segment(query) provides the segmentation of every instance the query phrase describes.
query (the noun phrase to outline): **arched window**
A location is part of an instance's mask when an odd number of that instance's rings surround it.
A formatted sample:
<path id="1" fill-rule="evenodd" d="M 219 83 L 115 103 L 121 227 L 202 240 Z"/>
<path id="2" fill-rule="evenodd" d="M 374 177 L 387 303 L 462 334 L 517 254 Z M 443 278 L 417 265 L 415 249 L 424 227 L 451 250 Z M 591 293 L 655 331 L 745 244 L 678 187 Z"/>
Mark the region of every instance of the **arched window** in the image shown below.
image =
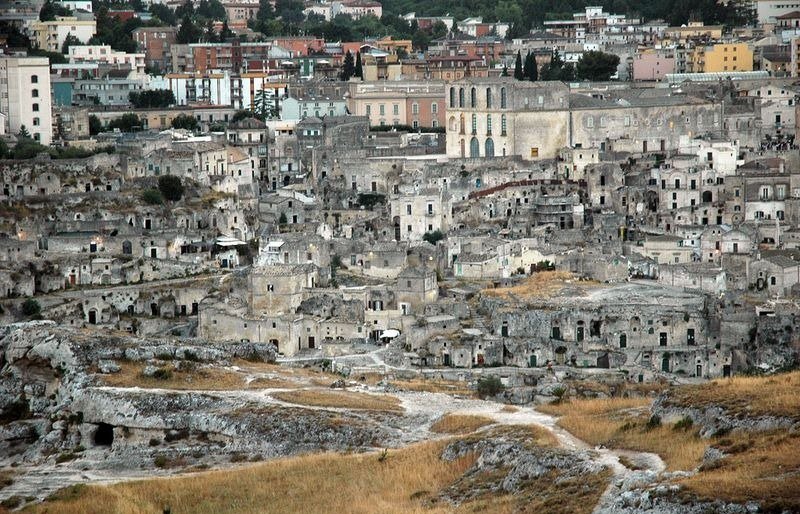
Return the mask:
<path id="1" fill-rule="evenodd" d="M 505 114 L 501 114 L 501 136 L 506 136 L 507 134 L 507 119 Z"/>
<path id="2" fill-rule="evenodd" d="M 486 131 L 487 135 L 491 135 L 492 133 L 492 115 L 490 114 L 491 115 L 487 115 L 486 128 L 487 126 Z"/>
<path id="3" fill-rule="evenodd" d="M 470 107 L 472 108 L 476 108 L 477 106 L 477 92 L 475 87 L 472 87 L 470 93 Z"/>
<path id="4" fill-rule="evenodd" d="M 465 132 L 465 120 L 463 112 L 461 115 L 460 113 L 460 134 L 464 134 Z"/>
<path id="5" fill-rule="evenodd" d="M 479 153 L 479 143 L 477 138 L 473 137 L 470 142 L 470 158 L 476 158 L 480 156 Z"/>
<path id="6" fill-rule="evenodd" d="M 472 122 L 471 126 L 472 130 L 472 134 L 477 134 L 477 116 L 476 114 L 472 114 Z"/>
<path id="7" fill-rule="evenodd" d="M 507 99 L 506 88 L 502 87 L 500 91 L 500 103 L 501 103 L 500 107 L 503 109 L 507 108 Z"/>
<path id="8" fill-rule="evenodd" d="M 459 88 L 459 108 L 463 108 L 465 103 L 465 97 L 464 90 L 463 88 Z"/>
<path id="9" fill-rule="evenodd" d="M 490 109 L 493 107 L 492 103 L 492 92 L 491 88 L 487 88 L 486 91 L 486 107 Z"/>
<path id="10" fill-rule="evenodd" d="M 494 144 L 492 138 L 487 138 L 485 142 L 485 156 L 488 157 L 494 157 Z"/>
<path id="11" fill-rule="evenodd" d="M 450 89 L 450 93 L 449 102 L 450 108 L 455 108 L 456 106 L 456 94 L 455 87 L 451 87 Z"/>

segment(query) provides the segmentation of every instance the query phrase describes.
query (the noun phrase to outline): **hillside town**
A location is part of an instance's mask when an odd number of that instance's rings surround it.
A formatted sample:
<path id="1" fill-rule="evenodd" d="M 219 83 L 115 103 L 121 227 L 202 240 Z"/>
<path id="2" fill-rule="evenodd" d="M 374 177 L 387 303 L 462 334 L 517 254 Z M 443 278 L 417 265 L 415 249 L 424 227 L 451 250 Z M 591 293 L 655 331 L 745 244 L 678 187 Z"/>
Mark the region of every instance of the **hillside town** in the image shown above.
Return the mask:
<path id="1" fill-rule="evenodd" d="M 148 362 L 143 375 L 158 378 L 165 360 L 156 350 L 128 351 L 145 341 L 172 341 L 207 359 L 231 359 L 254 353 L 285 366 L 311 365 L 352 379 L 373 374 L 459 381 L 471 384 L 482 377 L 498 376 L 511 403 L 531 403 L 566 378 L 620 384 L 697 384 L 713 379 L 789 370 L 797 366 L 800 349 L 800 110 L 800 5 L 774 0 L 730 0 L 725 23 L 690 12 L 684 24 L 591 6 L 523 28 L 520 13 L 508 8 L 508 17 L 398 12 L 374 0 L 306 1 L 185 0 L 114 2 L 79 0 L 2 0 L 0 12 L 0 333 L 63 333 L 129 348 L 121 353 L 93 346 L 92 372 L 113 376 L 125 360 Z M 17 388 L 4 384 L 0 409 L 18 406 Z M 52 376 L 20 397 L 52 394 Z M 0 429 L 0 450 L 20 436 Z M 98 410 L 92 423 L 120 427 Z"/>

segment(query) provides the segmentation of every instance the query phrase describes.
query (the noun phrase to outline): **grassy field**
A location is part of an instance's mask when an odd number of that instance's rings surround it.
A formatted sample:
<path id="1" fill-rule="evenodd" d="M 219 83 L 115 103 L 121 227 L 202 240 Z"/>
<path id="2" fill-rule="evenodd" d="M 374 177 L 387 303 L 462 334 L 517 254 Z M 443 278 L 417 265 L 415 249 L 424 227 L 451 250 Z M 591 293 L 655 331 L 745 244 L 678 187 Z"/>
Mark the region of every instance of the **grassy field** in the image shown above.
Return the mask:
<path id="1" fill-rule="evenodd" d="M 544 271 L 535 273 L 519 284 L 511 287 L 493 288 L 485 289 L 480 293 L 487 296 L 508 299 L 517 299 L 521 300 L 552 297 L 560 292 L 567 284 L 569 280 L 572 285 L 580 285 L 586 287 L 595 285 L 598 283 L 585 281 L 579 281 L 572 273 L 563 271 Z"/>
<path id="2" fill-rule="evenodd" d="M 765 377 L 737 377 L 715 380 L 706 384 L 675 388 L 670 391 L 669 402 L 678 406 L 706 407 L 712 405 L 723 406 L 730 414 L 749 417 L 760 416 L 783 416 L 800 419 L 800 371 Z"/>
<path id="3" fill-rule="evenodd" d="M 540 406 L 539 410 L 560 416 L 559 424 L 578 437 L 592 444 L 602 444 L 609 447 L 653 452 L 660 455 L 670 470 L 689 470 L 700 467 L 698 473 L 681 481 L 686 497 L 708 500 L 720 499 L 735 502 L 758 501 L 766 512 L 800 512 L 800 432 L 795 430 L 769 431 L 739 431 L 702 440 L 697 434 L 699 429 L 686 419 L 672 424 L 650 423 L 648 399 L 573 400 L 557 405 Z M 716 405 L 724 407 L 732 415 L 741 417 L 766 416 L 785 416 L 797 418 L 800 412 L 800 399 L 797 394 L 800 383 L 800 373 L 794 372 L 767 377 L 735 377 L 699 385 L 675 387 L 669 391 L 670 401 L 674 405 L 702 407 Z M 705 449 L 710 446 L 720 448 L 727 456 L 713 464 L 701 466 Z"/>
<path id="4" fill-rule="evenodd" d="M 584 476 L 579 479 L 559 481 L 549 474 L 529 483 L 517 494 L 498 494 L 488 490 L 456 507 L 437 498 L 440 492 L 455 484 L 470 491 L 502 476 L 492 472 L 464 474 L 476 460 L 475 454 L 448 463 L 439 457 L 448 440 L 416 444 L 400 450 L 362 454 L 316 454 L 283 459 L 232 470 L 206 472 L 166 479 L 156 479 L 105 486 L 79 486 L 65 489 L 43 504 L 30 507 L 25 511 L 34 514 L 162 514 L 166 509 L 175 514 L 335 513 L 340 514 L 412 514 L 545 512 L 555 514 L 589 514 L 608 483 L 608 472 Z M 546 429 L 530 426 L 504 426 L 491 429 L 484 434 L 472 434 L 469 438 L 498 436 L 520 438 L 530 445 L 552 446 L 556 444 L 554 436 Z"/>
<path id="5" fill-rule="evenodd" d="M 430 430 L 437 433 L 452 434 L 464 434 L 473 432 L 480 428 L 495 423 L 492 419 L 485 416 L 471 415 L 445 414 L 432 425 Z"/>
<path id="6" fill-rule="evenodd" d="M 362 410 L 398 412 L 404 411 L 397 397 L 386 395 L 379 395 L 356 392 L 315 389 L 303 389 L 299 390 L 276 392 L 271 395 L 275 398 L 290 403 L 309 406 L 343 408 Z"/>
<path id="7" fill-rule="evenodd" d="M 173 513 L 211 514 L 302 513 L 383 513 L 387 514 L 418 513 L 435 514 L 453 511 L 448 507 L 428 507 L 426 500 L 460 476 L 473 464 L 474 458 L 469 456 L 453 462 L 442 461 L 439 457 L 445 442 L 421 444 L 388 453 L 352 454 L 318 454 L 285 459 L 235 470 L 217 471 L 176 478 L 125 483 L 108 487 L 98 486 L 81 487 L 75 491 L 67 490 L 54 500 L 32 508 L 28 512 L 44 514 L 161 514 L 167 506 Z"/>
<path id="8" fill-rule="evenodd" d="M 302 368 L 287 368 L 272 364 L 237 361 L 236 364 L 239 370 L 210 367 L 199 365 L 194 369 L 175 371 L 170 364 L 162 367 L 169 373 L 160 373 L 159 378 L 143 376 L 142 372 L 145 366 L 143 362 L 119 362 L 121 369 L 119 373 L 98 375 L 101 383 L 105 385 L 119 387 L 132 387 L 183 390 L 230 390 L 275 388 L 290 389 L 316 385 L 327 386 L 339 377 L 330 374 Z M 256 376 L 248 381 L 247 376 Z"/>
<path id="9" fill-rule="evenodd" d="M 558 424 L 579 438 L 593 445 L 601 445 L 616 448 L 652 452 L 660 455 L 670 470 L 692 470 L 700 464 L 705 450 L 709 442 L 698 437 L 695 430 L 675 430 L 673 426 L 665 425 L 648 425 L 650 400 L 642 398 L 615 398 L 594 400 L 573 400 L 557 405 L 539 406 L 540 411 L 560 416 Z"/>

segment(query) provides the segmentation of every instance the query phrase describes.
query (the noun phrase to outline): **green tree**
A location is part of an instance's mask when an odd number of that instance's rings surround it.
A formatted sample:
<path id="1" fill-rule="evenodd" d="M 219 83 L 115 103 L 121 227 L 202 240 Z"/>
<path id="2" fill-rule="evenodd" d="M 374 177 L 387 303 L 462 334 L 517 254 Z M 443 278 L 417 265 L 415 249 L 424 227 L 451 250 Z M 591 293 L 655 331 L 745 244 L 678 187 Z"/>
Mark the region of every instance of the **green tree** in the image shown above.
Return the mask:
<path id="1" fill-rule="evenodd" d="M 534 81 L 534 82 L 538 80 L 538 66 L 534 55 L 532 52 L 528 52 L 525 58 L 524 65 L 524 78 L 527 80 Z"/>
<path id="2" fill-rule="evenodd" d="M 561 80 L 561 71 L 564 63 L 557 50 L 552 53 L 550 62 L 542 68 L 540 76 L 542 80 L 546 80 L 550 81 L 555 80 Z"/>
<path id="3" fill-rule="evenodd" d="M 176 42 L 180 44 L 188 44 L 197 42 L 202 37 L 202 30 L 196 26 L 189 15 L 185 15 L 182 20 L 176 38 Z"/>
<path id="4" fill-rule="evenodd" d="M 51 21 L 55 20 L 56 16 L 70 16 L 72 13 L 70 9 L 48 0 L 45 2 L 40 10 L 39 17 L 40 21 Z"/>
<path id="5" fill-rule="evenodd" d="M 76 46 L 84 44 L 77 38 L 70 33 L 68 33 L 63 43 L 61 53 L 64 54 L 68 54 L 70 46 Z"/>
<path id="6" fill-rule="evenodd" d="M 227 14 L 224 7 L 219 0 L 201 0 L 197 7 L 196 14 L 201 17 L 211 20 L 219 21 L 227 19 Z"/>
<path id="7" fill-rule="evenodd" d="M 620 60 L 619 56 L 598 51 L 586 51 L 580 58 L 575 69 L 577 78 L 581 80 L 598 81 L 607 81 L 617 70 Z"/>
<path id="8" fill-rule="evenodd" d="M 163 4 L 156 3 L 152 3 L 149 8 L 149 12 L 163 24 L 167 26 L 173 26 L 177 24 L 177 19 L 173 10 Z"/>
<path id="9" fill-rule="evenodd" d="M 232 124 L 242 120 L 252 117 L 252 113 L 248 110 L 237 110 L 232 117 L 231 120 Z"/>
<path id="10" fill-rule="evenodd" d="M 180 114 L 173 119 L 171 124 L 172 128 L 179 129 L 183 129 L 194 132 L 198 129 L 199 125 L 198 119 L 191 115 L 187 114 Z"/>
<path id="11" fill-rule="evenodd" d="M 224 20 L 222 26 L 221 31 L 219 35 L 219 41 L 223 42 L 235 37 L 235 35 L 228 25 L 227 20 Z"/>
<path id="12" fill-rule="evenodd" d="M 431 28 L 431 35 L 433 39 L 440 39 L 446 37 L 448 33 L 448 29 L 446 24 L 440 20 L 437 20 Z"/>
<path id="13" fill-rule="evenodd" d="M 489 376 L 485 377 L 481 377 L 477 383 L 477 391 L 480 397 L 484 398 L 488 397 L 492 397 L 504 391 L 505 387 L 499 377 L 495 376 Z"/>
<path id="14" fill-rule="evenodd" d="M 426 51 L 430 43 L 431 38 L 428 33 L 422 29 L 418 29 L 412 37 L 412 44 L 413 48 L 422 51 Z"/>
<path id="15" fill-rule="evenodd" d="M 502 77 L 507 77 L 509 76 L 508 69 L 507 65 L 504 65 L 501 74 Z"/>
<path id="16" fill-rule="evenodd" d="M 342 68 L 340 74 L 340 79 L 343 81 L 347 81 L 353 76 L 355 72 L 355 68 L 354 59 L 352 54 L 348 49 L 344 57 Z"/>
<path id="17" fill-rule="evenodd" d="M 103 127 L 102 123 L 99 118 L 95 115 L 89 115 L 89 129 L 90 135 L 94 135 L 98 134 L 103 131 Z"/>
<path id="18" fill-rule="evenodd" d="M 361 55 L 359 50 L 356 55 L 356 59 L 354 72 L 354 76 L 355 76 L 363 80 L 363 67 Z"/>
<path id="19" fill-rule="evenodd" d="M 123 132 L 131 132 L 138 128 L 142 128 L 143 124 L 139 117 L 133 113 L 127 113 L 119 117 L 108 122 L 107 127 L 110 130 L 118 129 Z"/>
<path id="20" fill-rule="evenodd" d="M 31 137 L 29 132 L 24 124 L 22 124 L 18 133 L 18 137 L 21 139 L 30 139 Z"/>
<path id="21" fill-rule="evenodd" d="M 523 80 L 524 78 L 523 64 L 522 61 L 521 53 L 518 49 L 518 51 L 515 62 L 514 71 L 514 78 L 517 80 Z"/>
<path id="22" fill-rule="evenodd" d="M 143 191 L 141 195 L 142 201 L 150 205 L 159 205 L 163 204 L 164 199 L 161 193 L 158 189 L 151 188 Z"/>
<path id="23" fill-rule="evenodd" d="M 256 20 L 259 22 L 264 22 L 275 18 L 275 13 L 273 9 L 272 4 L 270 0 L 259 0 L 259 8 L 256 15 Z"/>
<path id="24" fill-rule="evenodd" d="M 164 198 L 170 201 L 179 201 L 182 197 L 184 193 L 184 188 L 179 177 L 172 175 L 164 175 L 158 178 L 158 187 L 160 192 Z"/>
<path id="25" fill-rule="evenodd" d="M 254 99 L 253 112 L 257 118 L 261 119 L 262 121 L 268 118 L 277 116 L 277 109 L 273 101 L 273 95 L 271 91 L 266 89 L 261 89 L 256 94 Z"/>
<path id="26" fill-rule="evenodd" d="M 436 230 L 432 232 L 427 232 L 423 235 L 422 239 L 427 242 L 433 245 L 436 245 L 438 241 L 444 239 L 444 234 L 440 230 Z"/>
<path id="27" fill-rule="evenodd" d="M 147 90 L 129 93 L 129 100 L 132 106 L 136 108 L 166 108 L 175 103 L 175 98 L 173 92 L 170 90 L 162 89 L 160 90 Z"/>
<path id="28" fill-rule="evenodd" d="M 558 79 L 565 82 L 573 81 L 576 79 L 575 66 L 571 63 L 565 63 L 562 67 L 559 73 Z"/>
<path id="29" fill-rule="evenodd" d="M 32 298 L 27 298 L 22 304 L 21 309 L 24 316 L 31 317 L 41 314 L 41 307 L 38 301 Z"/>

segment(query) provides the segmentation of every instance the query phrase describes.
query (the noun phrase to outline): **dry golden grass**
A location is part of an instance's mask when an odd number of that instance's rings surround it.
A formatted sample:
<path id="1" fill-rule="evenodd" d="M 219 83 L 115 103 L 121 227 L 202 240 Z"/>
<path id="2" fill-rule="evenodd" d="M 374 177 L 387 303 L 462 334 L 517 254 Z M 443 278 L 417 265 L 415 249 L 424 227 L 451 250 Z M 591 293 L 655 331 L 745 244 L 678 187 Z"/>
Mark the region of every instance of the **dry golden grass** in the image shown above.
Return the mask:
<path id="1" fill-rule="evenodd" d="M 785 416 L 800 419 L 800 371 L 793 372 L 766 377 L 737 377 L 715 380 L 706 384 L 677 387 L 669 392 L 670 403 L 678 405 L 702 408 L 714 405 L 722 406 L 733 415 L 742 415 L 747 417 L 760 416 Z"/>
<path id="2" fill-rule="evenodd" d="M 800 512 L 800 432 L 775 431 L 736 435 L 719 439 L 714 445 L 729 454 L 711 469 L 703 469 L 700 473 L 682 481 L 687 490 L 703 499 L 711 500 L 721 498 L 735 502 L 760 501 L 764 510 L 771 512 Z"/>
<path id="3" fill-rule="evenodd" d="M 508 413 L 515 413 L 519 411 L 519 409 L 513 406 L 509 405 L 506 405 L 501 408 L 501 412 Z"/>
<path id="4" fill-rule="evenodd" d="M 236 372 L 222 369 L 200 367 L 193 371 L 171 371 L 171 378 L 165 379 L 143 376 L 144 363 L 136 363 L 124 362 L 120 363 L 121 371 L 114 374 L 100 375 L 101 382 L 105 385 L 119 387 L 129 387 L 152 388 L 183 390 L 236 390 L 246 388 L 244 375 Z"/>
<path id="5" fill-rule="evenodd" d="M 557 405 L 539 406 L 540 411 L 561 416 L 557 423 L 577 437 L 593 445 L 603 445 L 614 448 L 651 452 L 660 455 L 670 470 L 692 470 L 700 464 L 705 450 L 709 443 L 699 438 L 696 431 L 674 430 L 672 425 L 647 427 L 649 416 L 647 408 L 651 401 L 643 398 L 614 398 L 594 400 L 574 400 Z"/>
<path id="6" fill-rule="evenodd" d="M 302 389 L 291 391 L 277 392 L 272 394 L 273 397 L 282 401 L 295 404 L 311 406 L 343 408 L 359 410 L 366 410 L 396 412 L 400 412 L 404 410 L 400 404 L 399 399 L 393 396 L 346 391 L 336 391 L 316 389 Z"/>
<path id="7" fill-rule="evenodd" d="M 430 506 L 427 500 L 462 475 L 474 463 L 474 457 L 470 456 L 451 462 L 442 461 L 439 457 L 446 442 L 429 442 L 390 452 L 383 458 L 377 453 L 351 455 L 319 454 L 279 460 L 235 470 L 215 471 L 177 478 L 132 482 L 108 486 L 92 486 L 81 488 L 74 494 L 64 494 L 64 499 L 47 502 L 31 509 L 31 513 L 66 514 L 142 514 L 161 513 L 167 506 L 175 513 L 211 514 L 302 513 L 403 514 L 410 513 L 441 514 L 454 511 L 449 505 Z"/>
<path id="8" fill-rule="evenodd" d="M 473 432 L 480 428 L 494 423 L 494 420 L 485 416 L 452 414 L 448 413 L 437 420 L 430 428 L 432 432 L 448 434 L 465 434 Z"/>
<path id="9" fill-rule="evenodd" d="M 520 284 L 510 287 L 487 289 L 482 290 L 482 294 L 493 297 L 524 300 L 539 298 L 547 298 L 556 295 L 563 288 L 567 285 L 567 281 L 572 281 L 572 285 L 586 287 L 594 286 L 598 283 L 589 281 L 578 281 L 576 276 L 571 273 L 563 271 L 544 271 L 535 273 L 527 278 Z"/>
<path id="10" fill-rule="evenodd" d="M 417 379 L 413 380 L 395 380 L 390 383 L 403 390 L 417 392 L 426 392 L 452 394 L 462 396 L 475 396 L 475 391 L 469 389 L 465 382 L 442 380 L 436 380 Z"/>

